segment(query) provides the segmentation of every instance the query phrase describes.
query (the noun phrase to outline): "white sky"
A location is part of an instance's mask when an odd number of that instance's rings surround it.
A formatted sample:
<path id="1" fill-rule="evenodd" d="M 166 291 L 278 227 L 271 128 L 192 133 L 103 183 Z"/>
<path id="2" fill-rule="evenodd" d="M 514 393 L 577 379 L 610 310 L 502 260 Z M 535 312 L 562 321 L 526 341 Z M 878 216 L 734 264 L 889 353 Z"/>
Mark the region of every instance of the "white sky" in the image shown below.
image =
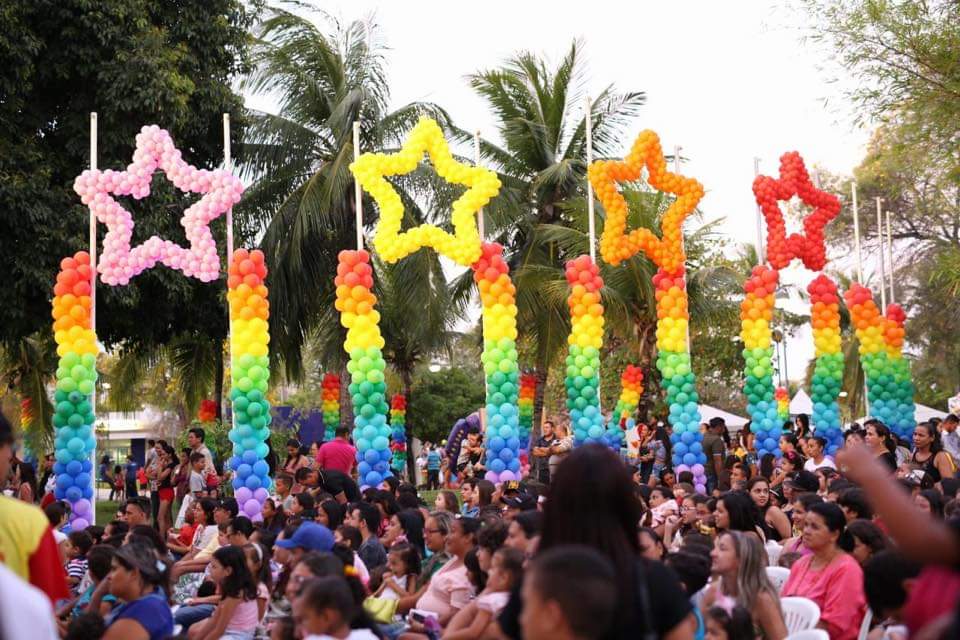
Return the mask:
<path id="1" fill-rule="evenodd" d="M 315 4 L 346 21 L 374 14 L 389 48 L 387 58 L 394 105 L 423 99 L 441 104 L 459 125 L 495 139 L 497 134 L 485 104 L 466 84 L 466 74 L 495 66 L 517 50 L 529 50 L 556 61 L 566 52 L 573 38 L 583 39 L 592 95 L 612 82 L 621 90 L 646 91 L 647 103 L 623 142 L 625 149 L 639 130 L 650 127 L 658 132 L 666 150 L 682 145 L 683 173 L 699 178 L 707 192 L 701 206 L 707 220 L 726 218 L 722 231 L 738 242 L 755 242 L 755 209 L 751 188 L 754 156 L 761 159 L 761 172 L 776 175 L 779 154 L 798 149 L 810 168 L 818 165 L 836 173 L 849 172 L 862 156 L 868 133 L 854 129 L 839 89 L 818 66 L 828 62 L 823 51 L 801 43 L 802 16 L 783 8 L 784 3 L 755 0 L 644 2 L 594 0 L 588 3 L 487 0 L 483 2 L 324 0 Z M 789 369 L 792 379 L 800 379 L 812 349 L 808 332 L 790 343 Z M 251 106 L 265 107 L 258 99 Z M 796 279 L 805 283 L 810 274 Z"/>

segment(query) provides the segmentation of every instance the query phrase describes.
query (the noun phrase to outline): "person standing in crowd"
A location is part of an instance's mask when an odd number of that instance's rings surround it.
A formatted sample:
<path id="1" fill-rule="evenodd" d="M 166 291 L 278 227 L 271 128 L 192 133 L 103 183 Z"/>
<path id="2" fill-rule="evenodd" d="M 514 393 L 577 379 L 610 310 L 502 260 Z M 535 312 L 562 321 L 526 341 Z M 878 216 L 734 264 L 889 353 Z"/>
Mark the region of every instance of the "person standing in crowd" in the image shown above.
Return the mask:
<path id="1" fill-rule="evenodd" d="M 707 482 L 706 489 L 708 495 L 712 494 L 719 486 L 719 479 L 724 469 L 723 465 L 726 449 L 722 435 L 726 430 L 726 425 L 724 419 L 718 416 L 709 421 L 706 433 L 703 437 L 702 445 L 703 451 L 706 457 L 705 472 Z"/>
<path id="2" fill-rule="evenodd" d="M 897 468 L 896 455 L 895 456 L 896 445 L 894 440 L 888 427 L 882 423 L 876 420 L 871 420 L 866 423 L 865 442 L 866 446 L 874 453 L 874 456 L 881 460 L 888 468 L 892 474 Z"/>
<path id="3" fill-rule="evenodd" d="M 308 458 L 302 454 L 300 441 L 294 438 L 287 440 L 286 447 L 288 455 L 281 469 L 281 472 L 295 478 L 297 471 L 303 468 L 309 468 L 310 466 Z"/>
<path id="4" fill-rule="evenodd" d="M 913 433 L 914 450 L 911 456 L 911 463 L 931 477 L 935 483 L 939 483 L 942 478 L 952 478 L 958 469 L 951 455 L 944 450 L 937 429 L 926 421 L 917 425 Z"/>
<path id="5" fill-rule="evenodd" d="M 140 496 L 137 484 L 137 478 L 140 467 L 131 454 L 127 456 L 127 461 L 124 467 L 125 487 L 126 498 L 128 499 Z"/>
<path id="6" fill-rule="evenodd" d="M 481 434 L 476 429 L 468 433 L 462 444 L 459 456 L 457 460 L 456 469 L 458 474 L 462 480 L 468 477 L 482 477 L 485 468 L 483 464 L 484 449 Z"/>
<path id="7" fill-rule="evenodd" d="M 144 468 L 144 472 L 146 476 L 151 507 L 151 516 L 154 523 L 159 522 L 159 510 L 160 506 L 159 487 L 159 477 L 162 465 L 162 458 L 164 454 L 163 446 L 167 443 L 161 440 L 155 442 L 151 440 L 147 442 L 150 446 L 147 452 L 146 463 Z"/>
<path id="8" fill-rule="evenodd" d="M 52 528 L 44 512 L 35 506 L 0 494 L 0 560 L 15 574 L 44 592 L 52 602 L 69 597 L 66 577 L 57 544 L 54 538 Z M 13 430 L 6 418 L 0 412 L 0 482 L 4 482 L 8 475 L 13 454 Z"/>
<path id="9" fill-rule="evenodd" d="M 426 470 L 427 482 L 426 486 L 427 490 L 436 490 L 440 488 L 440 483 L 441 455 L 437 446 L 430 446 L 426 456 Z"/>
<path id="10" fill-rule="evenodd" d="M 939 424 L 938 427 L 941 433 L 941 438 L 944 449 L 952 457 L 955 464 L 960 468 L 960 431 L 957 430 L 960 425 L 960 418 L 952 413 L 946 416 Z"/>
<path id="11" fill-rule="evenodd" d="M 350 475 L 356 464 L 357 449 L 349 441 L 349 429 L 340 425 L 336 430 L 334 439 L 321 445 L 317 455 L 317 463 L 318 469 L 339 471 L 344 474 Z"/>
<path id="12" fill-rule="evenodd" d="M 209 487 L 210 483 L 210 476 L 216 476 L 216 470 L 211 452 L 205 443 L 205 429 L 196 427 L 189 430 L 187 440 L 188 445 L 194 453 L 201 453 L 204 457 L 204 473 Z"/>
<path id="13" fill-rule="evenodd" d="M 825 453 L 825 449 L 827 442 L 825 438 L 815 436 L 807 439 L 807 452 L 809 457 L 803 465 L 804 470 L 814 473 L 821 468 L 827 468 L 836 469 L 836 465 Z"/>
<path id="14" fill-rule="evenodd" d="M 803 543 L 813 553 L 798 560 L 791 569 L 790 575 L 780 592 L 783 597 L 796 596 L 807 598 L 815 602 L 821 610 L 820 621 L 817 626 L 829 633 L 832 640 L 853 640 L 857 637 L 866 606 L 863 581 L 863 572 L 859 564 L 849 553 L 854 547 L 850 534 L 846 530 L 846 520 L 841 508 L 834 504 L 824 502 L 811 505 L 807 511 L 802 534 Z"/>
<path id="15" fill-rule="evenodd" d="M 550 483 L 550 472 L 549 465 L 550 449 L 554 440 L 554 422 L 547 420 L 542 423 L 540 436 L 531 450 L 531 454 L 537 462 L 536 469 L 536 477 L 538 481 L 546 485 Z"/>
<path id="16" fill-rule="evenodd" d="M 551 481 L 554 476 L 559 465 L 566 459 L 573 447 L 573 436 L 569 434 L 567 426 L 563 423 L 556 425 L 555 430 L 556 437 L 549 450 L 550 454 L 548 462 Z"/>

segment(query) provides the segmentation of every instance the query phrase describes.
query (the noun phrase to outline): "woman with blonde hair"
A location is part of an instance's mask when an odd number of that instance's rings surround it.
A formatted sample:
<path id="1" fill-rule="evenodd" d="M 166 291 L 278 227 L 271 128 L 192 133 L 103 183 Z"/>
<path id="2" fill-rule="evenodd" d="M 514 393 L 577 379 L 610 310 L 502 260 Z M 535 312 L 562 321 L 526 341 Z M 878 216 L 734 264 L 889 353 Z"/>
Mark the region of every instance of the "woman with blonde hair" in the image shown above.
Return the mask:
<path id="1" fill-rule="evenodd" d="M 766 575 L 767 555 L 758 538 L 740 531 L 726 530 L 718 536 L 711 554 L 714 579 L 704 595 L 701 606 L 705 613 L 712 607 L 720 607 L 731 612 L 738 605 L 751 613 L 756 637 L 768 640 L 782 640 L 788 635 L 780 606 L 778 592 Z"/>

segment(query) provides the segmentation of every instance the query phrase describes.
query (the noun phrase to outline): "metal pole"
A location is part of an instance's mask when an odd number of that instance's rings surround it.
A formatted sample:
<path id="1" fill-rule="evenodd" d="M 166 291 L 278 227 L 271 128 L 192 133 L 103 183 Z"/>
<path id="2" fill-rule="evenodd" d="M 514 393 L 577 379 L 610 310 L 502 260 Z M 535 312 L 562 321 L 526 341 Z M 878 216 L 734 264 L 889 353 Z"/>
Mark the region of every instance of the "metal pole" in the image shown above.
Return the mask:
<path id="1" fill-rule="evenodd" d="M 857 184 L 854 180 L 851 187 L 854 226 L 855 244 L 856 266 L 856 283 L 863 283 L 861 244 L 859 222 L 857 192 Z"/>
<path id="2" fill-rule="evenodd" d="M 92 208 L 90 208 L 89 219 L 89 249 L 91 273 L 91 304 L 90 317 L 91 329 L 96 336 L 96 313 L 97 251 L 97 220 Z M 90 112 L 90 169 L 97 170 L 98 142 L 98 121 L 96 112 Z M 91 454 L 93 489 L 90 523 L 96 525 L 97 479 L 99 468 L 97 461 L 97 448 L 95 444 Z M 95 384 L 90 402 L 92 414 L 96 415 L 97 389 Z M 96 420 L 93 425 L 96 443 Z"/>
<path id="3" fill-rule="evenodd" d="M 231 140 L 230 131 L 230 118 L 229 113 L 223 113 L 223 135 L 224 157 L 224 164 L 226 172 L 232 172 Z M 232 259 L 234 248 L 233 222 L 232 207 L 227 210 L 226 216 L 227 263 L 228 269 Z"/>
<path id="4" fill-rule="evenodd" d="M 877 196 L 876 201 L 877 235 L 879 244 L 879 258 L 881 285 L 880 289 L 881 297 L 881 310 L 884 315 L 886 312 L 886 284 L 885 265 L 883 232 L 882 209 L 882 205 L 883 199 Z"/>
<path id="5" fill-rule="evenodd" d="M 232 159 L 230 125 L 230 118 L 229 113 L 223 113 L 223 133 L 224 169 L 228 172 L 232 172 Z M 232 207 L 226 211 L 225 217 L 227 250 L 226 259 L 228 272 L 232 261 L 234 246 Z M 232 372 L 233 368 L 232 327 L 230 312 L 228 304 L 228 342 L 229 348 L 227 356 L 227 365 Z M 220 406 L 221 416 L 226 416 L 227 404 L 226 398 L 220 397 Z M 231 425 L 235 427 L 235 417 L 231 411 Z"/>
<path id="6" fill-rule="evenodd" d="M 595 210 L 592 186 L 588 178 L 586 182 L 587 190 L 588 226 L 589 244 L 589 254 L 592 262 L 596 263 L 595 235 L 596 237 L 595 222 Z M 592 102 L 589 96 L 585 98 L 586 110 L 586 159 L 588 170 L 593 161 L 592 134 Z"/>
<path id="7" fill-rule="evenodd" d="M 474 135 L 474 156 L 475 164 L 478 168 L 481 162 L 480 139 L 480 133 L 478 129 Z M 478 232 L 481 243 L 485 240 L 485 231 L 484 212 L 482 207 L 478 212 L 477 216 Z"/>
<path id="8" fill-rule="evenodd" d="M 893 254 L 890 211 L 886 211 L 886 225 L 887 247 L 889 270 L 890 302 L 895 304 L 895 287 L 894 274 L 895 270 Z"/>
<path id="9" fill-rule="evenodd" d="M 363 250 L 363 231 L 362 227 L 363 223 L 362 206 L 362 189 L 359 181 L 355 179 L 355 202 L 356 232 L 357 250 Z M 353 136 L 354 160 L 359 159 L 360 153 L 360 122 L 358 120 L 353 122 Z"/>
<path id="10" fill-rule="evenodd" d="M 763 220 L 762 211 L 759 204 L 756 205 L 756 246 L 758 265 L 762 265 L 765 261 L 764 250 L 763 227 Z M 760 158 L 754 156 L 754 171 L 755 177 L 759 176 Z"/>

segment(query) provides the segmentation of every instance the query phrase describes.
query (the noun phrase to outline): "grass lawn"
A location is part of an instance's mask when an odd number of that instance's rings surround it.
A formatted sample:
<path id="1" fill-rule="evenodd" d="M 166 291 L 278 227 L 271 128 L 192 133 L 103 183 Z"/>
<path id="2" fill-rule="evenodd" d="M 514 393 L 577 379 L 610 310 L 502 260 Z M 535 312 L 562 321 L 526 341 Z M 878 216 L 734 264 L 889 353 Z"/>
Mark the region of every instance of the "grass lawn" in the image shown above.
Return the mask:
<path id="1" fill-rule="evenodd" d="M 100 500 L 96 502 L 96 521 L 99 526 L 104 526 L 115 518 L 116 513 L 120 503 L 116 501 Z M 420 494 L 429 509 L 433 510 L 434 501 L 436 496 L 439 491 L 421 491 Z M 176 515 L 179 504 L 175 504 L 174 516 Z"/>

